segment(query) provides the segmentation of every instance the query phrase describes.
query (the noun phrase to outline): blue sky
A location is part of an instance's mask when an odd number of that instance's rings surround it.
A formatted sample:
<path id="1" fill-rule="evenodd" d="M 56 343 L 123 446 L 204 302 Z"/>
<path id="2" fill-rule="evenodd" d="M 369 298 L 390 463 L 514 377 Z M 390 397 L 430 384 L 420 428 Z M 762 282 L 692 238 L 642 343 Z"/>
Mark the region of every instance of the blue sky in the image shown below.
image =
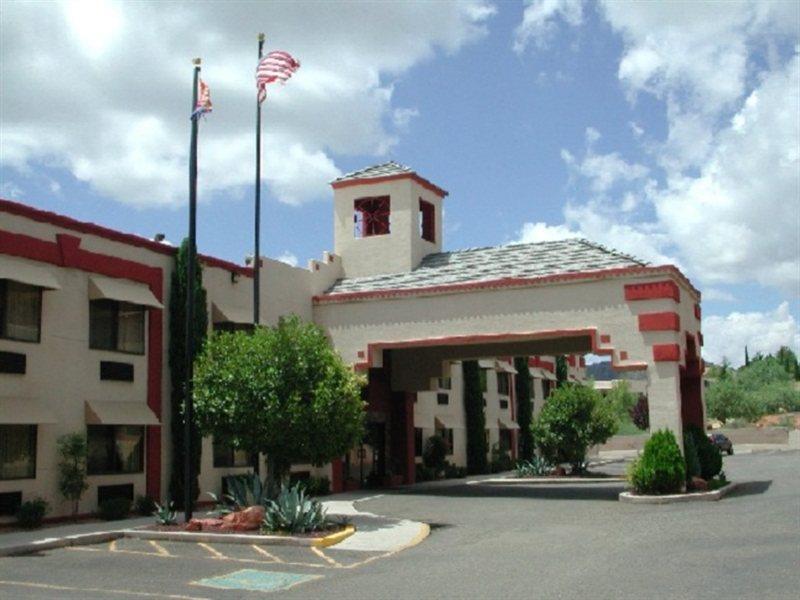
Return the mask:
<path id="1" fill-rule="evenodd" d="M 332 247 L 330 180 L 338 174 L 390 159 L 405 163 L 451 193 L 446 202 L 445 245 L 448 249 L 581 235 L 657 263 L 676 262 L 703 292 L 707 358 L 739 360 L 740 347 L 769 351 L 782 344 L 798 345 L 798 272 L 800 268 L 800 199 L 798 189 L 798 9 L 795 3 L 583 3 L 573 0 L 492 3 L 479 0 L 465 2 L 325 5 L 170 4 L 171 20 L 149 3 L 16 4 L 2 14 L 3 79 L 0 196 L 147 237 L 161 231 L 177 243 L 186 232 L 186 160 L 191 56 L 202 56 L 215 110 L 201 125 L 198 241 L 201 251 L 238 262 L 252 250 L 252 73 L 258 28 L 269 25 L 267 47 L 292 51 L 304 64 L 287 86 L 272 93 L 265 106 L 265 179 L 262 247 L 267 255 L 305 262 Z M 66 90 L 52 82 L 52 69 L 64 74 Z M 43 52 L 40 39 L 54 40 Z"/>

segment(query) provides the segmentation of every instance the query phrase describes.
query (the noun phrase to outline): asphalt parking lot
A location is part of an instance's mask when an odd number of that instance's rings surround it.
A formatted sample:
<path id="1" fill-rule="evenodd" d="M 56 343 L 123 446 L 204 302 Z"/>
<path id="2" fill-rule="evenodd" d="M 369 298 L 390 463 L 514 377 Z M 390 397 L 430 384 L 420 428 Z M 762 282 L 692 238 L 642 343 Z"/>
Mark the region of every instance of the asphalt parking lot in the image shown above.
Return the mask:
<path id="1" fill-rule="evenodd" d="M 616 500 L 620 484 L 601 484 L 584 487 L 493 487 L 456 483 L 384 494 L 357 504 L 360 509 L 394 518 L 407 518 L 431 523 L 432 533 L 422 544 L 394 553 L 269 546 L 261 547 L 134 540 L 43 552 L 38 555 L 0 558 L 0 598 L 265 598 L 265 593 L 284 598 L 691 598 L 709 595 L 721 598 L 795 599 L 800 588 L 800 452 L 775 452 L 725 457 L 727 476 L 744 484 L 721 502 L 645 506 L 624 504 Z"/>

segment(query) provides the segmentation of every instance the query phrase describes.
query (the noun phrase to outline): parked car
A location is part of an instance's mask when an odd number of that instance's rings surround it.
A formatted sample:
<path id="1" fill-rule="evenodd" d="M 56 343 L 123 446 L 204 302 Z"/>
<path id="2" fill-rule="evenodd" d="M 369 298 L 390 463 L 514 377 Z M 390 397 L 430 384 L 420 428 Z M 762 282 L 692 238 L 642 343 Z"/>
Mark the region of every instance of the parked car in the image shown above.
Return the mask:
<path id="1" fill-rule="evenodd" d="M 732 443 L 730 439 L 725 435 L 721 433 L 717 432 L 708 435 L 709 439 L 722 452 L 727 452 L 728 455 L 732 455 L 734 452 Z"/>

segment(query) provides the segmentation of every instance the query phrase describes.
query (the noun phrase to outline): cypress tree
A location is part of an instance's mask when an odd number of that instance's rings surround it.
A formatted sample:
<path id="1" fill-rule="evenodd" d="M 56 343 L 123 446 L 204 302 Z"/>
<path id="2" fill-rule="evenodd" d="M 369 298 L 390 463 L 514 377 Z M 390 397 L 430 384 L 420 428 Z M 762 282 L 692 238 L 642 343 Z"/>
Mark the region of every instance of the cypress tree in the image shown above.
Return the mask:
<path id="1" fill-rule="evenodd" d="M 557 386 L 562 387 L 568 380 L 568 364 L 565 355 L 557 355 L 556 358 L 556 372 Z"/>
<path id="2" fill-rule="evenodd" d="M 517 372 L 515 380 L 515 392 L 517 405 L 516 409 L 517 421 L 520 428 L 518 445 L 520 460 L 532 460 L 534 452 L 533 437 L 531 427 L 532 418 L 531 387 L 531 379 L 528 367 L 528 357 L 514 357 L 514 367 Z"/>
<path id="3" fill-rule="evenodd" d="M 487 455 L 488 450 L 485 433 L 486 425 L 478 361 L 463 361 L 462 365 L 464 397 L 463 396 L 466 424 L 467 446 L 467 469 L 470 474 L 479 474 L 488 472 Z"/>
<path id="4" fill-rule="evenodd" d="M 169 365 L 171 377 L 171 420 L 172 464 L 169 488 L 169 496 L 178 509 L 183 509 L 184 491 L 184 428 L 183 409 L 185 402 L 185 391 L 184 387 L 186 351 L 185 336 L 186 301 L 187 297 L 187 272 L 188 240 L 184 239 L 175 257 L 175 266 L 171 279 L 169 311 L 170 317 Z M 195 350 L 195 356 L 201 352 L 207 332 L 208 319 L 206 301 L 206 292 L 202 285 L 202 269 L 198 259 L 195 265 L 195 304 L 193 330 Z M 193 469 L 195 476 L 193 483 L 192 497 L 196 499 L 199 493 L 198 475 L 200 468 L 202 439 L 195 426 L 192 436 Z"/>
<path id="5" fill-rule="evenodd" d="M 747 345 L 745 345 L 745 366 L 749 366 L 750 362 L 748 350 Z"/>

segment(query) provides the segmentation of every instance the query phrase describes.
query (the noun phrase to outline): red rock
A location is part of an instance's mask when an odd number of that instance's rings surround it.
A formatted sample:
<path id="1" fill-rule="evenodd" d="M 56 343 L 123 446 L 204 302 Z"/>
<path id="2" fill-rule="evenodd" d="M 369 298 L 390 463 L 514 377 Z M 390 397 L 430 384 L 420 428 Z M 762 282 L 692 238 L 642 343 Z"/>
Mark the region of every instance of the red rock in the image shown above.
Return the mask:
<path id="1" fill-rule="evenodd" d="M 699 477 L 693 476 L 691 479 L 691 489 L 698 491 L 708 491 L 708 483 L 703 479 Z"/>

